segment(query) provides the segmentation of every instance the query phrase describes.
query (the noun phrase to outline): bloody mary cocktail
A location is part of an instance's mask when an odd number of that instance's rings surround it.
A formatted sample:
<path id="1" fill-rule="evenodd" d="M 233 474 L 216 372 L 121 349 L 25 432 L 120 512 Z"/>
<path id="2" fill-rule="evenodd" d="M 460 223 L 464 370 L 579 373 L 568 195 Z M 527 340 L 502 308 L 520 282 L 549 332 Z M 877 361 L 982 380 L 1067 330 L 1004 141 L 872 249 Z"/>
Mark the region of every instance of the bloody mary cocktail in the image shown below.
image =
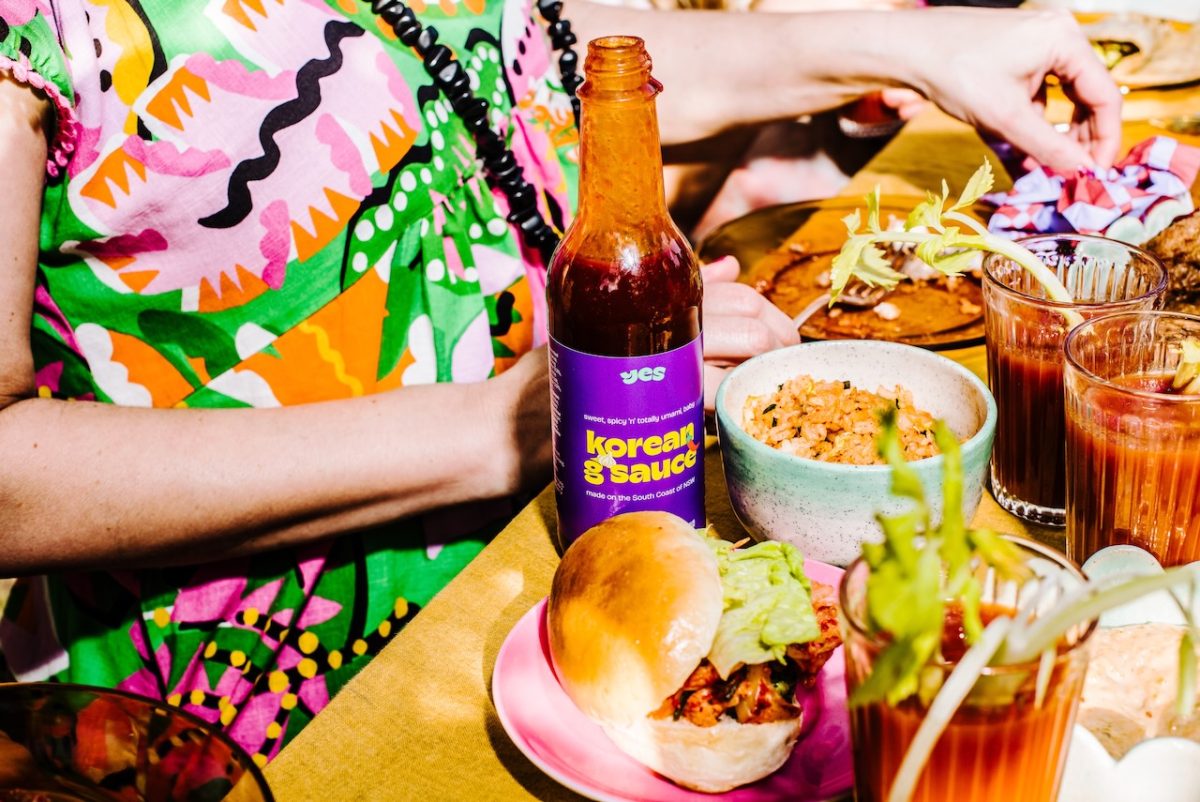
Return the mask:
<path id="1" fill-rule="evenodd" d="M 911 802 L 1052 802 L 1056 800 L 1087 664 L 1086 642 L 1092 630 L 1092 625 L 1076 627 L 1062 639 L 1042 699 L 1037 698 L 1038 662 L 986 668 L 937 741 L 915 787 Z M 894 706 L 881 699 L 850 709 L 855 761 L 857 802 L 885 802 L 915 734 L 929 710 L 915 694 Z M 868 567 L 860 560 L 847 571 L 842 583 L 847 685 L 850 695 L 869 676 L 887 640 L 869 635 L 860 622 Z M 960 606 L 947 604 L 940 662 L 929 669 L 950 674 L 965 650 Z M 991 583 L 981 610 L 984 622 L 1001 615 L 1012 616 L 1021 586 L 1014 581 Z M 1042 570 L 1067 572 L 1073 579 L 1083 581 L 1080 572 L 1057 552 L 1025 539 L 1013 538 L 1030 563 L 1036 562 Z"/>
<path id="2" fill-rule="evenodd" d="M 1167 272 L 1155 258 L 1132 246 L 1096 237 L 1063 234 L 1031 237 L 1019 241 L 1054 271 L 1073 299 L 1072 304 L 1049 300 L 1046 291 L 1024 267 L 999 254 L 990 254 L 984 261 L 983 293 L 990 387 L 996 398 L 999 414 L 990 477 L 992 492 L 1003 508 L 1029 521 L 1060 526 L 1065 523 L 1065 487 L 1063 391 L 1063 344 L 1071 327 L 1068 311 L 1087 319 L 1115 312 L 1156 308 L 1166 286 Z"/>
<path id="3" fill-rule="evenodd" d="M 997 347 L 988 349 L 988 367 L 989 383 L 997 399 L 998 414 L 997 433 L 991 465 L 991 482 L 995 492 L 1003 492 L 1008 499 L 1024 501 L 1027 505 L 1044 509 L 1061 509 L 1065 503 L 1065 465 L 1061 445 L 1064 441 L 1063 391 L 1063 367 L 1056 348 L 1050 354 L 1022 353 Z"/>
<path id="4" fill-rule="evenodd" d="M 1200 318 L 1170 313 L 1149 312 L 1113 315 L 1080 325 L 1067 339 L 1066 398 L 1068 489 L 1068 552 L 1079 563 L 1107 545 L 1131 543 L 1152 552 L 1165 565 L 1178 565 L 1200 559 L 1200 395 L 1181 395 L 1171 385 L 1184 338 L 1200 338 Z"/>

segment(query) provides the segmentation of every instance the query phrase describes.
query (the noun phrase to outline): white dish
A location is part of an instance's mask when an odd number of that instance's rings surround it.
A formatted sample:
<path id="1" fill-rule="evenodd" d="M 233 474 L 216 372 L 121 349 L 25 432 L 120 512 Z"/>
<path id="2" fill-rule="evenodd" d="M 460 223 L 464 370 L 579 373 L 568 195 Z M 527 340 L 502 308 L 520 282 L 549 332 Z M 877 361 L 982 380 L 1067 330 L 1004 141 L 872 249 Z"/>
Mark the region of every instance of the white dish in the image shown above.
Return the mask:
<path id="1" fill-rule="evenodd" d="M 1114 760 L 1091 732 L 1077 724 L 1072 737 L 1058 802 L 1200 802 L 1200 743 L 1176 737 L 1151 738 L 1136 745 L 1119 760 Z M 1092 579 L 1161 573 L 1163 569 L 1154 556 L 1136 546 L 1122 545 L 1103 548 L 1083 564 L 1084 572 Z M 1164 590 L 1110 611 L 1101 616 L 1100 627 L 1113 627 L 1147 623 L 1183 624 L 1183 618 L 1176 604 Z"/>

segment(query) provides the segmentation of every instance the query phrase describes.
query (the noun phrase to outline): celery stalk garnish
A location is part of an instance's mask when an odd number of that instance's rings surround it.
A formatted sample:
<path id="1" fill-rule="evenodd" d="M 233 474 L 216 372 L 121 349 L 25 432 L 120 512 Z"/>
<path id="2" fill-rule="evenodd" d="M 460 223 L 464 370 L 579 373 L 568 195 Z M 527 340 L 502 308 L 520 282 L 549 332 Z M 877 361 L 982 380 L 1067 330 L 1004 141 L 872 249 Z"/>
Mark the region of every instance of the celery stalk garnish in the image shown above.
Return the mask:
<path id="1" fill-rule="evenodd" d="M 1105 611 L 1154 592 L 1172 588 L 1187 626 L 1180 645 L 1177 706 L 1180 712 L 1190 712 L 1196 705 L 1196 590 L 1200 582 L 1200 563 L 1169 569 L 1165 573 L 1106 583 L 1076 582 L 1067 589 L 1056 574 L 1035 576 L 1014 544 L 989 531 L 968 528 L 961 517 L 962 471 L 958 442 L 941 420 L 934 429 L 944 458 L 942 523 L 934 527 L 920 482 L 901 452 L 894 409 L 881 414 L 882 430 L 877 447 L 892 468 L 892 493 L 913 500 L 913 509 L 895 516 L 879 516 L 884 541 L 863 544 L 863 559 L 871 569 L 866 581 L 865 624 L 869 633 L 885 643 L 874 661 L 871 673 L 850 697 L 851 706 L 883 701 L 893 706 L 913 697 L 927 710 L 889 791 L 889 802 L 909 800 L 942 733 L 964 701 L 981 692 L 989 705 L 1002 704 L 1034 675 L 1035 703 L 1040 705 L 1048 692 L 1053 666 L 1067 633 L 1087 625 Z M 980 613 L 984 574 L 989 570 L 998 578 L 1033 583 L 1012 617 L 999 616 L 983 628 Z M 961 605 L 968 649 L 948 674 L 940 653 L 947 605 Z M 996 679 L 987 689 L 978 684 L 987 667 L 1031 665 L 1028 674 Z M 1187 600 L 1179 595 L 1182 587 L 1190 589 Z"/>
<path id="2" fill-rule="evenodd" d="M 927 703 L 940 687 L 940 673 L 924 670 L 940 660 L 947 601 L 961 604 L 967 643 L 974 643 L 984 630 L 979 608 L 983 589 L 977 570 L 980 560 L 1006 578 L 1020 578 L 1027 573 L 1014 546 L 991 531 L 967 528 L 963 519 L 961 454 L 957 438 L 942 421 L 935 424 L 935 437 L 944 458 L 942 521 L 934 527 L 921 483 L 902 455 L 894 408 L 882 413 L 882 430 L 877 448 L 892 468 L 892 494 L 914 501 L 911 511 L 892 516 L 878 516 L 885 537 L 881 543 L 864 543 L 863 558 L 870 568 L 866 589 L 866 625 L 872 634 L 885 633 L 890 642 L 876 660 L 871 676 L 853 692 L 852 704 L 864 704 L 884 698 L 892 706 L 917 693 Z"/>
<path id="3" fill-rule="evenodd" d="M 1180 644 L 1177 709 L 1177 713 L 1181 715 L 1189 715 L 1196 705 L 1196 685 L 1197 663 L 1195 651 L 1194 625 L 1183 633 Z"/>
<path id="4" fill-rule="evenodd" d="M 1172 383 L 1172 388 L 1182 394 L 1200 394 L 1200 340 L 1193 337 L 1188 337 L 1181 342 L 1181 356 Z"/>
<path id="5" fill-rule="evenodd" d="M 1161 574 L 1126 579 L 1116 584 L 1086 583 L 1061 597 L 1051 610 L 1045 611 L 1035 620 L 1014 628 L 997 656 L 997 665 L 1011 665 L 1025 663 L 1037 658 L 1042 651 L 1055 645 L 1071 628 L 1096 618 L 1108 610 L 1128 603 L 1151 593 L 1183 586 L 1200 580 L 1200 563 L 1170 569 Z"/>
<path id="6" fill-rule="evenodd" d="M 994 179 L 990 163 L 985 161 L 969 180 L 959 197 L 951 204 L 948 184 L 943 180 L 940 195 L 928 191 L 926 199 L 911 210 L 901 231 L 884 230 L 880 222 L 880 194 L 878 186 L 865 199 L 867 210 L 867 231 L 860 232 L 863 217 L 857 210 L 843 219 L 849 235 L 831 266 L 831 303 L 835 302 L 851 278 L 857 278 L 871 286 L 894 287 L 904 275 L 892 268 L 878 244 L 887 243 L 916 244 L 918 258 L 945 275 L 957 277 L 972 266 L 975 251 L 992 252 L 1010 259 L 1028 271 L 1045 290 L 1049 299 L 1061 303 L 1071 303 L 1073 298 L 1054 272 L 1026 248 L 1012 241 L 991 233 L 962 211 L 970 207 L 992 188 Z M 1082 322 L 1082 317 L 1072 310 L 1064 310 L 1063 314 L 1072 328 Z"/>
<path id="7" fill-rule="evenodd" d="M 996 618 L 989 623 L 974 646 L 963 656 L 959 664 L 960 669 L 952 673 L 932 702 L 925 717 L 919 726 L 898 770 L 889 797 L 889 802 L 907 802 L 911 797 L 930 754 L 934 749 L 946 725 L 972 690 L 976 678 L 983 671 L 1011 628 L 1014 619 Z"/>

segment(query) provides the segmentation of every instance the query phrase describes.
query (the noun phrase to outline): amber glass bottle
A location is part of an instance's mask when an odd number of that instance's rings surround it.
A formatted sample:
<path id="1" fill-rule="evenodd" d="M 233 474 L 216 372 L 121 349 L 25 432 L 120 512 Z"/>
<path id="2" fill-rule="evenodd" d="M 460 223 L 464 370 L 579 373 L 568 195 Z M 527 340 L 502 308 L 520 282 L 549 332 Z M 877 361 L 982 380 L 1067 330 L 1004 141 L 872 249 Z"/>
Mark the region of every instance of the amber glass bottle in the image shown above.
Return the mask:
<path id="1" fill-rule="evenodd" d="M 701 282 L 696 256 L 666 210 L 655 99 L 662 86 L 651 77 L 651 61 L 640 38 L 615 35 L 590 42 L 584 66 L 585 81 L 578 91 L 582 107 L 578 211 L 549 267 L 548 295 L 554 428 L 555 473 L 560 543 L 564 547 L 591 526 L 617 513 L 638 510 L 665 510 L 703 526 L 703 368 L 701 342 Z"/>

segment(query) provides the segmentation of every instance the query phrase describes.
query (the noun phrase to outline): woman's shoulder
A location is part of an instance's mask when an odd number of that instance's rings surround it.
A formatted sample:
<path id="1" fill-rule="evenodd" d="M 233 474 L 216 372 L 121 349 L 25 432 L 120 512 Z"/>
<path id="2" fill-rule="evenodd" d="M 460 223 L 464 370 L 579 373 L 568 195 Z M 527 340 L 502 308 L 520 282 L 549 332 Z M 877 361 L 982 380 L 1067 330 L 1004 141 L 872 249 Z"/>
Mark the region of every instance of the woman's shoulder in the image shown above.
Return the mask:
<path id="1" fill-rule="evenodd" d="M 496 361 L 526 350 L 543 323 L 538 296 L 522 283 L 531 266 L 506 219 L 504 200 L 486 183 L 470 133 L 413 52 L 375 25 L 365 2 L 348 16 L 337 2 L 232 0 L 192 21 L 215 33 L 203 52 L 170 39 L 169 8 L 146 2 L 149 13 L 121 38 L 91 43 L 72 68 L 88 100 L 80 106 L 81 141 L 64 179 L 48 187 L 44 279 L 52 309 L 37 319 L 49 344 L 37 356 L 40 369 L 74 348 L 74 386 L 119 403 L 210 406 L 287 404 L 375 391 L 407 382 L 484 378 Z M 528 180 L 564 211 L 573 174 L 559 128 L 571 128 L 569 103 L 554 105 L 545 81 L 547 52 L 535 72 L 527 59 L 520 82 L 510 82 L 508 51 L 521 54 L 519 43 L 496 35 L 509 11 L 496 4 L 446 0 L 424 14 L 462 61 L 475 93 L 490 102 L 492 123 L 510 131 Z M 135 41 L 159 43 L 148 60 L 126 58 Z M 540 31 L 521 28 L 529 55 Z"/>
<path id="2" fill-rule="evenodd" d="M 53 136 L 48 153 L 47 172 L 52 176 L 58 175 L 68 162 L 76 144 L 77 124 L 75 112 L 75 95 L 62 39 L 62 34 L 58 16 L 53 7 L 42 0 L 8 0 L 0 3 L 0 74 L 46 97 L 53 110 Z"/>

